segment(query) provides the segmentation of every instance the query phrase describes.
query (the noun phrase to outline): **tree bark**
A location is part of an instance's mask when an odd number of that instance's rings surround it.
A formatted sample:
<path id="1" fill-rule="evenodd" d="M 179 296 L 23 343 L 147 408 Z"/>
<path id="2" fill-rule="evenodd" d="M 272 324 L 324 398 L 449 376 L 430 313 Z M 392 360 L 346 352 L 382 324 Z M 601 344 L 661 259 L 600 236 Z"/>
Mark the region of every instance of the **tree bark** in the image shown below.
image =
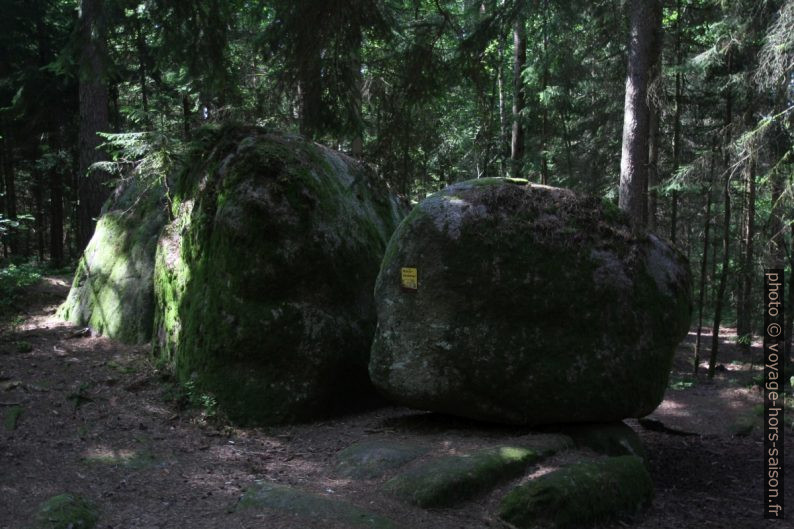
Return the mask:
<path id="1" fill-rule="evenodd" d="M 514 39 L 513 104 L 512 108 L 513 120 L 511 148 L 511 176 L 515 178 L 520 177 L 524 154 L 524 129 L 521 116 L 525 103 L 522 75 L 526 62 L 526 48 L 527 44 L 525 22 L 521 17 L 514 25 Z"/>
<path id="2" fill-rule="evenodd" d="M 63 196 L 63 183 L 62 174 L 58 166 L 54 166 L 50 171 L 49 186 L 50 184 L 50 260 L 53 266 L 57 268 L 63 265 L 64 259 L 64 234 L 63 223 L 64 219 Z"/>
<path id="3" fill-rule="evenodd" d="M 103 0 L 81 0 L 79 25 L 81 42 L 79 93 L 79 138 L 78 197 L 79 201 L 78 218 L 78 251 L 82 251 L 87 245 L 93 233 L 96 221 L 104 202 L 110 194 L 106 184 L 110 176 L 101 171 L 87 171 L 91 165 L 106 158 L 98 148 L 101 142 L 98 132 L 107 131 L 109 127 L 108 104 L 108 89 L 104 78 L 106 42 L 99 20 L 102 12 Z"/>
<path id="4" fill-rule="evenodd" d="M 5 214 L 6 218 L 12 221 L 17 221 L 17 202 L 15 180 L 15 173 L 13 159 L 13 150 L 8 128 L 3 126 L 2 149 L 2 168 L 5 184 Z M 8 245 L 11 255 L 19 254 L 19 244 L 18 229 L 11 227 L 7 237 Z"/>
<path id="5" fill-rule="evenodd" d="M 743 243 L 745 248 L 742 268 L 740 304 L 737 315 L 737 333 L 740 337 L 752 334 L 752 321 L 751 317 L 753 308 L 752 299 L 752 294 L 754 254 L 755 223 L 756 197 L 756 162 L 753 155 L 749 166 L 747 188 L 747 210 Z"/>
<path id="6" fill-rule="evenodd" d="M 44 259 L 45 241 L 44 234 L 45 227 L 44 216 L 43 193 L 43 176 L 40 169 L 36 168 L 33 172 L 33 185 L 31 190 L 34 200 L 34 210 L 35 216 L 33 226 L 35 231 L 36 247 L 39 263 L 43 263 Z"/>
<path id="7" fill-rule="evenodd" d="M 541 121 L 541 144 L 540 148 L 541 162 L 541 184 L 548 185 L 549 176 L 547 155 L 548 143 L 548 104 L 544 100 Z M 543 64 L 541 82 L 541 89 L 544 93 L 548 87 L 549 77 L 548 54 L 548 0 L 543 0 L 542 31 Z"/>
<path id="8" fill-rule="evenodd" d="M 629 18 L 630 32 L 628 69 L 626 81 L 619 198 L 619 207 L 628 214 L 634 231 L 642 230 L 645 226 L 643 222 L 647 199 L 643 192 L 647 189 L 649 123 L 650 113 L 647 96 L 650 77 L 660 35 L 661 17 L 661 2 L 657 0 L 631 0 Z"/>
<path id="9" fill-rule="evenodd" d="M 676 69 L 675 80 L 675 93 L 673 133 L 673 162 L 672 173 L 674 177 L 679 170 L 681 158 L 681 126 L 683 102 L 683 79 L 681 70 L 682 60 L 681 33 L 681 24 L 682 14 L 681 0 L 676 0 L 676 7 L 677 17 L 675 27 L 675 40 L 674 49 Z M 678 190 L 673 190 L 671 198 L 671 213 L 670 240 L 674 245 L 677 239 L 678 221 Z"/>
<path id="10" fill-rule="evenodd" d="M 659 181 L 658 172 L 659 148 L 659 118 L 660 110 L 655 104 L 651 112 L 649 128 L 650 129 L 648 174 L 647 185 L 648 190 L 647 225 L 649 231 L 655 232 L 657 228 L 657 215 L 658 203 L 656 187 Z"/>
<path id="11" fill-rule="evenodd" d="M 715 302 L 711 347 L 709 360 L 708 375 L 709 380 L 714 377 L 716 366 L 716 361 L 719 349 L 719 331 L 722 317 L 723 303 L 727 280 L 729 262 L 731 209 L 730 186 L 731 173 L 730 168 L 730 154 L 733 96 L 730 83 L 727 88 L 726 99 L 724 156 L 725 177 L 723 191 L 724 201 L 723 235 L 722 240 L 723 251 L 722 266 Z M 732 52 L 729 50 L 727 59 L 728 65 L 728 77 L 732 71 Z"/>
<path id="12" fill-rule="evenodd" d="M 703 324 L 703 314 L 705 297 L 705 293 L 707 282 L 706 278 L 709 243 L 709 235 L 711 223 L 712 191 L 714 180 L 716 149 L 713 146 L 711 155 L 708 186 L 703 190 L 707 195 L 703 244 L 703 252 L 701 260 L 700 273 L 700 286 L 698 302 L 698 324 L 696 334 L 696 340 L 693 365 L 693 372 L 697 377 L 700 361 L 702 328 Z"/>
<path id="13" fill-rule="evenodd" d="M 506 164 L 507 154 L 507 121 L 505 107 L 504 80 L 504 69 L 503 58 L 504 46 L 502 33 L 499 34 L 498 41 L 497 82 L 498 94 L 499 132 L 498 145 L 498 149 L 500 164 L 500 176 L 506 176 L 507 172 Z"/>

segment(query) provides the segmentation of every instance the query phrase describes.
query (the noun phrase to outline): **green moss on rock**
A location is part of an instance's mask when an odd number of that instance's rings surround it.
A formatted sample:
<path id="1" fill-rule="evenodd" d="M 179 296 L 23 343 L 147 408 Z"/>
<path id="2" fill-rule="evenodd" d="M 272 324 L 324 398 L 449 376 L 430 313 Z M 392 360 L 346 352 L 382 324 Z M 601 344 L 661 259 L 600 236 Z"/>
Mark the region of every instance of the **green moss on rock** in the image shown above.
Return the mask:
<path id="1" fill-rule="evenodd" d="M 588 462 L 577 463 L 549 473 L 514 488 L 502 499 L 499 516 L 515 527 L 529 529 L 552 528 L 558 529 L 587 527 L 601 521 L 633 514 L 648 506 L 653 496 L 653 487 L 651 479 L 641 459 L 635 456 L 619 456 Z"/>
<path id="2" fill-rule="evenodd" d="M 385 253 L 375 290 L 379 322 L 370 359 L 370 377 L 381 392 L 391 400 L 408 406 L 482 420 L 520 424 L 548 424 L 564 422 L 606 422 L 650 414 L 663 397 L 675 348 L 688 330 L 690 311 L 690 277 L 687 259 L 651 233 L 633 237 L 624 215 L 607 212 L 601 201 L 563 189 L 515 183 L 495 178 L 458 183 L 438 192 L 417 205 L 396 230 Z M 401 267 L 417 268 L 419 285 L 417 292 L 405 292 L 400 285 Z"/>
<path id="3" fill-rule="evenodd" d="M 402 207 L 367 167 L 343 155 L 297 137 L 280 135 L 250 127 L 230 127 L 203 132 L 201 149 L 193 155 L 175 188 L 174 221 L 164 229 L 157 246 L 154 280 L 156 300 L 154 353 L 173 367 L 180 381 L 192 381 L 197 390 L 212 396 L 235 422 L 251 424 L 271 424 L 312 419 L 348 410 L 373 394 L 366 367 L 376 320 L 372 290 L 387 240 L 402 216 Z"/>
<path id="4" fill-rule="evenodd" d="M 59 315 L 71 323 L 89 326 L 96 332 L 127 343 L 145 343 L 151 339 L 154 306 L 153 283 L 154 257 L 158 235 L 167 220 L 164 188 L 159 185 L 148 185 L 136 178 L 123 182 L 106 204 L 90 242 L 80 258 L 71 289 L 66 300 L 59 309 Z"/>
<path id="5" fill-rule="evenodd" d="M 11 431 L 15 430 L 18 426 L 19 420 L 23 412 L 23 408 L 17 404 L 13 406 L 9 407 L 5 413 L 3 423 L 6 430 Z"/>
<path id="6" fill-rule="evenodd" d="M 311 523 L 329 522 L 339 524 L 345 527 L 384 529 L 397 529 L 396 524 L 388 518 L 359 508 L 347 502 L 306 492 L 289 487 L 262 481 L 260 481 L 247 489 L 236 506 L 237 509 L 257 509 L 266 508 L 284 512 L 312 521 Z"/>
<path id="7" fill-rule="evenodd" d="M 622 422 L 601 424 L 578 424 L 565 428 L 564 432 L 572 437 L 577 446 L 588 448 L 604 455 L 612 456 L 633 455 L 639 457 L 647 462 L 648 457 L 646 449 L 638 435 L 632 428 Z"/>
<path id="8" fill-rule="evenodd" d="M 422 507 L 446 507 L 462 502 L 486 491 L 503 481 L 520 476 L 529 465 L 542 458 L 537 452 L 523 447 L 505 446 L 484 450 L 466 455 L 452 455 L 433 459 L 399 474 L 384 484 L 385 490 L 409 503 Z"/>
<path id="9" fill-rule="evenodd" d="M 99 516 L 98 510 L 92 503 L 77 495 L 65 493 L 50 498 L 41 504 L 35 517 L 35 529 L 91 529 L 95 526 Z"/>
<path id="10" fill-rule="evenodd" d="M 360 443 L 356 443 L 339 452 L 336 457 L 337 461 L 336 469 L 338 474 L 343 477 L 359 479 L 376 479 L 390 471 L 406 464 L 428 451 L 427 447 L 407 442 L 366 441 Z"/>

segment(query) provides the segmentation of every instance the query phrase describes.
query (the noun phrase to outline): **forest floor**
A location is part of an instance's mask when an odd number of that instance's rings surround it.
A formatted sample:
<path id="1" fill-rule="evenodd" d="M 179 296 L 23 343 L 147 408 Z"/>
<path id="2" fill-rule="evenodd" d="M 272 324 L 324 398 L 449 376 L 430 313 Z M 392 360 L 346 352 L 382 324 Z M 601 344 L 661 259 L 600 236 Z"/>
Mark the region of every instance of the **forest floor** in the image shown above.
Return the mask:
<path id="1" fill-rule="evenodd" d="M 0 529 L 28 528 L 40 504 L 49 497 L 67 491 L 85 496 L 100 507 L 99 528 L 340 528 L 352 526 L 315 512 L 307 517 L 283 508 L 235 509 L 242 492 L 257 480 L 283 484 L 390 518 L 401 527 L 443 529 L 508 527 L 495 516 L 498 502 L 511 483 L 456 509 L 425 509 L 409 506 L 378 491 L 382 480 L 361 480 L 339 477 L 337 452 L 359 441 L 421 442 L 439 452 L 452 452 L 507 442 L 531 434 L 528 430 L 488 426 L 395 407 L 310 424 L 268 428 L 236 428 L 207 417 L 212 407 L 185 406 L 186 401 L 200 401 L 162 375 L 150 361 L 145 347 L 129 347 L 102 337 L 82 336 L 79 329 L 59 320 L 54 312 L 68 291 L 68 278 L 46 277 L 28 292 L 24 316 L 0 329 L 0 415 L 6 418 L 0 428 Z M 647 448 L 656 494 L 652 507 L 636 517 L 601 526 L 605 528 L 729 528 L 784 527 L 762 521 L 762 438 L 760 428 L 761 393 L 752 381 L 761 374 L 761 345 L 755 342 L 749 354 L 735 345 L 735 334 L 728 328 L 721 334 L 720 369 L 714 380 L 690 377 L 693 332 L 679 348 L 665 401 L 651 417 L 665 426 L 655 430 L 634 420 L 626 421 L 638 433 Z M 794 433 L 789 430 L 785 450 L 794 459 Z M 794 509 L 794 487 L 787 488 L 787 505 Z"/>

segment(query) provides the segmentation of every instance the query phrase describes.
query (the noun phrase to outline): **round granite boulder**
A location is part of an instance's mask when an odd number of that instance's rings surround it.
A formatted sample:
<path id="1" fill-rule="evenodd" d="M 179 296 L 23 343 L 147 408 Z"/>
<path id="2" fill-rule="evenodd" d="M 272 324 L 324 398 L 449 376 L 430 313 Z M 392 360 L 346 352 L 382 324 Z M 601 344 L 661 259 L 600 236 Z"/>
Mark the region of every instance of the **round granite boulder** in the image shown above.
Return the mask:
<path id="1" fill-rule="evenodd" d="M 691 312 L 689 267 L 685 257 L 653 234 L 632 235 L 625 216 L 613 206 L 568 190 L 536 185 L 513 179 L 480 179 L 452 185 L 420 202 L 400 225 L 388 244 L 375 289 L 378 323 L 369 366 L 370 376 L 377 388 L 391 400 L 408 406 L 482 420 L 516 424 L 540 424 L 566 422 L 613 421 L 649 414 L 662 400 L 675 348 L 687 331 Z"/>
<path id="2" fill-rule="evenodd" d="M 369 351 L 376 324 L 373 287 L 388 239 L 402 217 L 403 207 L 387 187 L 366 165 L 300 137 L 278 134 L 254 127 L 229 126 L 218 130 L 206 130 L 193 142 L 198 144 L 173 188 L 172 222 L 164 228 L 157 245 L 154 284 L 155 300 L 154 351 L 203 402 L 217 403 L 235 423 L 272 424 L 321 418 L 359 406 L 364 398 L 376 395 L 367 374 Z"/>

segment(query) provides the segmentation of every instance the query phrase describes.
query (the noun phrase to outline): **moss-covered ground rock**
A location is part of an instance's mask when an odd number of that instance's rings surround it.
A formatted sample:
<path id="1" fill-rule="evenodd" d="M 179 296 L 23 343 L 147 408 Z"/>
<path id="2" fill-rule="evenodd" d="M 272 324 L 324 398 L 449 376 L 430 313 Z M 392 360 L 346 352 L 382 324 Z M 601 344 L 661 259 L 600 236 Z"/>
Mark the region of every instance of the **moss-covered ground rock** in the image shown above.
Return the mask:
<path id="1" fill-rule="evenodd" d="M 571 436 L 577 446 L 588 448 L 602 454 L 612 456 L 633 455 L 639 457 L 647 462 L 647 452 L 638 434 L 630 427 L 622 422 L 600 424 L 582 424 L 572 425 L 564 429 L 565 433 Z"/>
<path id="2" fill-rule="evenodd" d="M 104 206 L 93 236 L 80 258 L 71 289 L 66 300 L 59 309 L 59 315 L 72 323 L 89 326 L 96 332 L 127 343 L 145 343 L 151 339 L 154 307 L 153 278 L 156 245 L 160 232 L 167 221 L 167 212 L 164 186 L 143 177 L 135 177 L 123 182 Z"/>
<path id="3" fill-rule="evenodd" d="M 687 259 L 653 234 L 632 235 L 624 215 L 599 200 L 560 189 L 492 178 L 457 183 L 425 199 L 405 218 L 389 242 L 376 285 L 378 324 L 369 367 L 372 381 L 390 400 L 413 407 L 488 421 L 521 424 L 573 422 L 608 422 L 649 414 L 663 399 L 675 347 L 687 332 L 690 318 L 690 274 Z M 417 286 L 408 284 L 415 273 Z"/>
<path id="4" fill-rule="evenodd" d="M 336 473 L 342 477 L 358 479 L 375 479 L 410 462 L 428 451 L 428 448 L 417 443 L 380 441 L 365 441 L 351 445 L 337 454 Z"/>
<path id="5" fill-rule="evenodd" d="M 634 514 L 649 504 L 653 496 L 653 487 L 651 479 L 641 459 L 635 456 L 620 456 L 572 464 L 534 479 L 511 490 L 502 500 L 499 516 L 517 528 L 577 528 L 586 527 L 607 519 Z"/>
<path id="6" fill-rule="evenodd" d="M 97 508 L 90 502 L 80 496 L 68 493 L 64 493 L 50 498 L 41 504 L 35 517 L 34 528 L 39 529 L 91 529 L 95 526 L 99 516 Z"/>
<path id="7" fill-rule="evenodd" d="M 384 487 L 386 491 L 407 502 L 422 507 L 447 507 L 460 503 L 486 491 L 503 481 L 520 476 L 529 465 L 539 460 L 542 456 L 529 448 L 510 446 L 501 446 L 463 455 L 451 455 L 437 458 L 404 471 L 385 483 Z"/>
<path id="8" fill-rule="evenodd" d="M 395 523 L 383 516 L 362 509 L 348 502 L 299 490 L 295 488 L 263 481 L 259 481 L 247 489 L 237 504 L 236 509 L 258 509 L 267 508 L 287 513 L 307 520 L 307 527 L 320 527 L 322 522 L 329 522 L 338 526 L 354 528 L 397 529 Z"/>
<path id="9" fill-rule="evenodd" d="M 376 320 L 372 289 L 387 241 L 403 215 L 401 205 L 368 167 L 339 153 L 295 136 L 286 136 L 251 127 L 231 126 L 216 130 L 204 130 L 197 140 L 199 144 L 174 187 L 173 220 L 164 230 L 158 243 L 155 270 L 155 354 L 173 367 L 179 379 L 218 404 L 234 422 L 249 424 L 271 424 L 312 419 L 351 409 L 374 393 L 366 371 Z"/>

